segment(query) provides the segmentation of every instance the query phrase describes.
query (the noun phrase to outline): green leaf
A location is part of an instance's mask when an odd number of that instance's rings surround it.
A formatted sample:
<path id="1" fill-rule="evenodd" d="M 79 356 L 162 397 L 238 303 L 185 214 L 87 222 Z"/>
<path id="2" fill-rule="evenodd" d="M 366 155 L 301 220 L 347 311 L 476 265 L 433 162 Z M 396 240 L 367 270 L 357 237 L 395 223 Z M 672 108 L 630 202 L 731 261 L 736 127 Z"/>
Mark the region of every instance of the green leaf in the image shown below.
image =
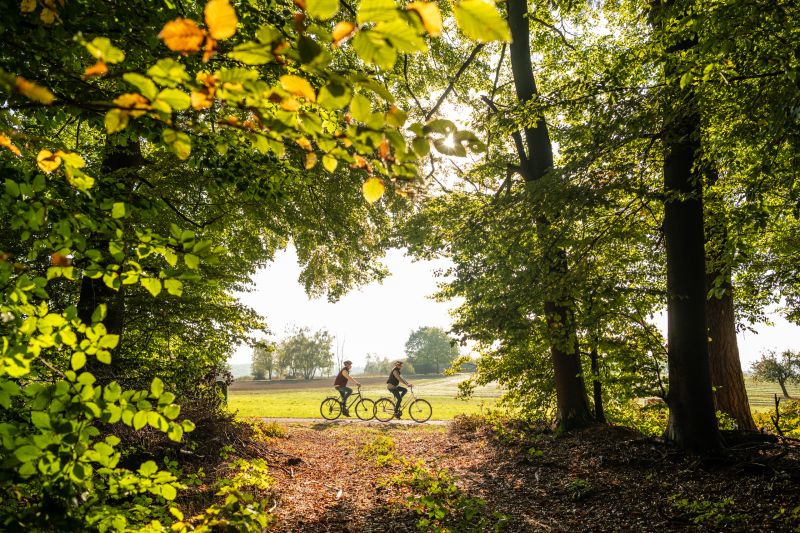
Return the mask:
<path id="1" fill-rule="evenodd" d="M 51 429 L 50 416 L 45 412 L 41 411 L 32 411 L 31 414 L 31 420 L 34 426 L 41 429 Z"/>
<path id="2" fill-rule="evenodd" d="M 91 319 L 93 324 L 95 323 L 103 321 L 107 315 L 107 305 L 102 303 L 97 306 L 93 312 Z"/>
<path id="3" fill-rule="evenodd" d="M 366 122 L 370 119 L 371 113 L 371 102 L 364 96 L 359 94 L 354 96 L 350 105 L 350 112 L 353 118 L 361 122 Z"/>
<path id="4" fill-rule="evenodd" d="M 187 419 L 182 421 L 181 424 L 183 431 L 188 433 L 189 432 L 193 431 L 195 429 L 195 425 L 192 421 Z"/>
<path id="5" fill-rule="evenodd" d="M 169 294 L 176 296 L 181 296 L 182 294 L 183 285 L 181 281 L 176 279 L 166 279 L 163 283 L 165 289 L 167 290 Z"/>
<path id="6" fill-rule="evenodd" d="M 110 63 L 117 63 L 121 62 L 125 59 L 125 55 L 123 51 L 113 46 L 108 38 L 104 37 L 97 37 L 85 45 L 90 54 L 97 59 Z"/>
<path id="7" fill-rule="evenodd" d="M 141 94 L 151 101 L 155 99 L 158 93 L 158 90 L 154 82 L 149 78 L 138 73 L 124 73 L 123 76 L 124 80 L 137 88 Z"/>
<path id="8" fill-rule="evenodd" d="M 174 486 L 168 484 L 161 487 L 161 495 L 167 500 L 171 501 L 175 499 L 177 495 L 177 492 Z"/>
<path id="9" fill-rule="evenodd" d="M 444 119 L 438 119 L 428 122 L 423 128 L 423 130 L 426 134 L 431 132 L 438 133 L 444 135 L 448 135 L 456 131 L 456 126 L 452 121 Z"/>
<path id="10" fill-rule="evenodd" d="M 190 76 L 186 73 L 185 68 L 182 64 L 172 59 L 161 59 L 152 67 L 146 73 L 159 84 L 164 86 L 173 87 L 179 84 L 190 80 Z"/>
<path id="11" fill-rule="evenodd" d="M 228 58 L 250 65 L 261 65 L 269 62 L 273 60 L 271 45 L 251 41 L 236 46 L 232 51 L 227 53 Z"/>
<path id="12" fill-rule="evenodd" d="M 158 466 L 154 461 L 150 460 L 142 463 L 138 471 L 139 474 L 144 477 L 150 477 L 158 471 Z"/>
<path id="13" fill-rule="evenodd" d="M 191 152 L 191 141 L 188 134 L 170 129 L 169 127 L 163 130 L 162 135 L 164 142 L 167 143 L 180 160 L 184 160 L 188 158 Z"/>
<path id="14" fill-rule="evenodd" d="M 427 51 L 427 46 L 423 38 L 418 34 L 416 30 L 404 21 L 399 19 L 378 23 L 372 31 L 387 39 L 399 52 L 410 52 Z"/>
<path id="15" fill-rule="evenodd" d="M 270 44 L 278 40 L 282 37 L 282 33 L 274 27 L 268 24 L 263 24 L 256 32 L 256 37 L 261 43 Z"/>
<path id="16" fill-rule="evenodd" d="M 190 95 L 178 89 L 172 88 L 167 88 L 158 93 L 157 99 L 167 103 L 172 109 L 178 111 L 188 109 L 191 103 Z"/>
<path id="17" fill-rule="evenodd" d="M 180 412 L 180 406 L 176 404 L 171 404 L 163 407 L 163 415 L 171 420 L 173 420 L 179 416 Z"/>
<path id="18" fill-rule="evenodd" d="M 348 87 L 335 83 L 331 83 L 324 86 L 320 89 L 317 100 L 320 105 L 328 109 L 334 110 L 344 108 L 349 104 L 352 93 Z"/>
<path id="19" fill-rule="evenodd" d="M 11 197 L 15 198 L 20 196 L 20 189 L 18 184 L 14 181 L 10 179 L 5 179 L 5 186 L 6 194 Z"/>
<path id="20" fill-rule="evenodd" d="M 25 445 L 15 449 L 14 452 L 15 457 L 21 462 L 28 462 L 33 460 L 37 458 L 41 455 L 41 450 L 35 446 L 31 445 Z"/>
<path id="21" fill-rule="evenodd" d="M 152 381 L 150 389 L 152 396 L 156 398 L 160 397 L 164 390 L 164 385 L 161 379 L 156 376 Z"/>
<path id="22" fill-rule="evenodd" d="M 71 362 L 71 366 L 73 370 L 78 370 L 85 366 L 86 362 L 86 356 L 84 352 L 79 352 L 72 353 Z"/>
<path id="23" fill-rule="evenodd" d="M 112 209 L 112 218 L 119 219 L 124 217 L 126 213 L 126 208 L 124 202 L 114 202 Z"/>
<path id="24" fill-rule="evenodd" d="M 133 425 L 134 429 L 138 431 L 146 425 L 147 421 L 147 411 L 137 411 L 133 418 Z"/>
<path id="25" fill-rule="evenodd" d="M 398 5 L 392 0 L 362 0 L 358 8 L 357 21 L 359 25 L 369 22 L 378 22 L 395 20 L 399 18 L 400 14 L 398 10 Z"/>
<path id="26" fill-rule="evenodd" d="M 323 156 L 322 161 L 323 167 L 329 172 L 333 173 L 336 169 L 338 165 L 338 162 L 336 158 L 327 154 Z"/>
<path id="27" fill-rule="evenodd" d="M 162 284 L 160 280 L 156 278 L 151 278 L 141 278 L 140 281 L 141 285 L 150 292 L 153 297 L 157 296 L 161 292 L 162 288 Z"/>
<path id="28" fill-rule="evenodd" d="M 306 0 L 306 12 L 313 17 L 323 20 L 327 20 L 333 17 L 339 11 L 339 4 L 338 0 Z"/>
<path id="29" fill-rule="evenodd" d="M 414 151 L 419 157 L 423 157 L 427 156 L 430 151 L 430 143 L 426 137 L 417 137 L 412 140 L 412 147 Z"/>
<path id="30" fill-rule="evenodd" d="M 185 254 L 184 260 L 188 268 L 196 270 L 199 268 L 200 263 L 199 259 L 196 255 L 190 254 Z"/>
<path id="31" fill-rule="evenodd" d="M 352 46 L 361 59 L 368 63 L 373 64 L 385 70 L 391 69 L 396 62 L 397 52 L 381 35 L 369 30 L 362 30 L 357 33 L 352 41 Z"/>
<path id="32" fill-rule="evenodd" d="M 465 35 L 471 39 L 481 42 L 500 41 L 510 41 L 510 32 L 507 24 L 493 3 L 485 0 L 462 0 L 454 6 L 454 14 L 459 27 Z"/>

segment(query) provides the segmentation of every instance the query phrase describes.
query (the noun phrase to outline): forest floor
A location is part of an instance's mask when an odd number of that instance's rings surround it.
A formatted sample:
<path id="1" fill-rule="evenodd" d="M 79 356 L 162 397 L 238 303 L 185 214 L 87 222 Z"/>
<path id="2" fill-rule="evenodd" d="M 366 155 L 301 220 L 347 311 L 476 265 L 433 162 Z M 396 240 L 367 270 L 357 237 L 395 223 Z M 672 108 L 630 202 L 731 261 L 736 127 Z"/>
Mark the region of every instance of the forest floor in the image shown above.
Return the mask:
<path id="1" fill-rule="evenodd" d="M 273 484 L 273 512 L 278 517 L 272 531 L 335 532 L 375 532 L 434 531 L 436 526 L 448 526 L 447 531 L 527 531 L 653 531 L 676 530 L 709 531 L 792 531 L 800 525 L 800 442 L 732 445 L 724 458 L 702 460 L 685 456 L 657 439 L 647 438 L 625 428 L 600 426 L 560 437 L 532 428 L 487 425 L 476 417 L 466 417 L 444 426 L 291 424 L 285 437 L 272 440 L 267 453 Z"/>

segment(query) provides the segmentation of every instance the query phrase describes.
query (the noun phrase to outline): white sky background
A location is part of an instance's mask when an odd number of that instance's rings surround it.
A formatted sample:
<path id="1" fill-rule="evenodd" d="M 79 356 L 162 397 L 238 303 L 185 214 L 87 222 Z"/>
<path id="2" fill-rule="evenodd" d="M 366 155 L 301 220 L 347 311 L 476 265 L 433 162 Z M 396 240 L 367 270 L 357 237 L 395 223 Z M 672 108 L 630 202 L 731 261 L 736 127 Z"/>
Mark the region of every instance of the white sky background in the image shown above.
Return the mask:
<path id="1" fill-rule="evenodd" d="M 400 250 L 391 250 L 384 261 L 392 274 L 381 284 L 373 283 L 346 295 L 337 303 L 331 304 L 324 298 L 310 300 L 297 280 L 300 273 L 294 249 L 290 248 L 278 254 L 272 265 L 255 274 L 255 291 L 239 295 L 244 303 L 266 318 L 275 340 L 284 337 L 288 328 L 307 326 L 313 330 L 326 329 L 344 345 L 344 357 L 353 360 L 355 366 L 363 366 L 367 353 L 374 353 L 381 357 L 395 358 L 404 356 L 405 343 L 411 331 L 424 326 L 436 326 L 448 330 L 453 322 L 448 314 L 454 303 L 439 303 L 429 298 L 436 290 L 437 279 L 433 272 L 444 268 L 449 264 L 444 260 L 414 262 Z M 739 346 L 743 369 L 747 370 L 764 349 L 800 349 L 800 328 L 773 314 L 774 326 L 761 325 L 757 327 L 759 333 L 743 332 L 739 334 Z M 241 347 L 230 360 L 231 363 L 249 363 L 251 359 L 251 347 Z M 666 317 L 657 317 L 657 323 L 663 330 L 666 326 Z"/>

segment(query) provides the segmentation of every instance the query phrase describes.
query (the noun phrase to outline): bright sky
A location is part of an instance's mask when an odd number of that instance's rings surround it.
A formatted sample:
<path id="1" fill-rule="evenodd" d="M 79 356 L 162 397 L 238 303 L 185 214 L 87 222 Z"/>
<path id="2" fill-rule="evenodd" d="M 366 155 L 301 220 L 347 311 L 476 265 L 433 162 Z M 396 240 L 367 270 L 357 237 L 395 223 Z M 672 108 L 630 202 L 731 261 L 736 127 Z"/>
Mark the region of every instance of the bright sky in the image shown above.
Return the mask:
<path id="1" fill-rule="evenodd" d="M 448 312 L 455 304 L 435 302 L 428 297 L 436 291 L 435 270 L 447 267 L 445 260 L 412 262 L 401 250 L 390 250 L 384 261 L 392 274 L 382 284 L 373 283 L 346 295 L 337 303 L 331 304 L 324 298 L 310 300 L 297 280 L 300 272 L 294 251 L 291 247 L 278 255 L 273 263 L 255 276 L 255 291 L 239 295 L 242 301 L 266 317 L 275 339 L 283 337 L 288 328 L 307 326 L 313 330 L 326 329 L 337 338 L 339 344 L 344 343 L 344 356 L 354 361 L 355 366 L 363 366 L 367 353 L 374 353 L 381 357 L 397 358 L 404 355 L 404 345 L 411 331 L 423 326 L 438 326 L 448 331 L 452 322 Z M 800 349 L 800 328 L 772 313 L 773 326 L 758 326 L 758 334 L 746 332 L 739 333 L 739 346 L 743 369 L 747 370 L 764 349 Z M 249 363 L 251 359 L 251 348 L 242 346 L 229 361 L 232 363 Z M 662 318 L 657 321 L 662 330 L 666 325 L 666 320 Z"/>

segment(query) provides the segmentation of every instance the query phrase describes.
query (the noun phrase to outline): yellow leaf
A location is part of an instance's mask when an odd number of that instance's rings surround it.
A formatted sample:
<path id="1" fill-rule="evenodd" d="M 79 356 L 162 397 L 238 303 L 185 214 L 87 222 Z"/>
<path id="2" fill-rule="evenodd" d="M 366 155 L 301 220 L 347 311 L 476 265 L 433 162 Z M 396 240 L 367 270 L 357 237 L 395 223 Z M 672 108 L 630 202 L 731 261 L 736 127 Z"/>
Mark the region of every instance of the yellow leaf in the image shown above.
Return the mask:
<path id="1" fill-rule="evenodd" d="M 286 99 L 282 100 L 280 104 L 281 108 L 287 111 L 297 111 L 300 107 L 300 103 L 296 98 L 291 97 Z"/>
<path id="2" fill-rule="evenodd" d="M 136 93 L 125 93 L 114 100 L 113 103 L 134 118 L 144 115 L 146 111 L 151 108 L 149 102 L 143 95 Z"/>
<path id="3" fill-rule="evenodd" d="M 118 109 L 112 109 L 105 114 L 105 124 L 106 130 L 109 134 L 121 131 L 127 127 L 129 119 L 128 113 Z"/>
<path id="4" fill-rule="evenodd" d="M 4 147 L 13 153 L 17 156 L 21 155 L 19 148 L 15 146 L 12 142 L 11 138 L 4 134 L 0 134 L 0 147 Z"/>
<path id="5" fill-rule="evenodd" d="M 307 100 L 312 102 L 316 101 L 316 94 L 312 86 L 306 79 L 293 75 L 284 75 L 280 77 L 280 81 L 283 88 L 294 95 L 303 97 Z"/>
<path id="6" fill-rule="evenodd" d="M 307 151 L 311 151 L 312 147 L 311 143 L 308 139 L 304 137 L 301 137 L 296 140 L 297 144 Z"/>
<path id="7" fill-rule="evenodd" d="M 53 93 L 46 88 L 29 81 L 22 77 L 17 77 L 15 83 L 16 90 L 21 94 L 32 100 L 48 105 L 56 99 Z"/>
<path id="8" fill-rule="evenodd" d="M 433 37 L 441 35 L 443 24 L 441 14 L 437 5 L 435 2 L 428 2 L 414 1 L 407 5 L 407 10 L 416 12 L 422 21 L 426 31 Z"/>
<path id="9" fill-rule="evenodd" d="M 84 78 L 95 76 L 101 76 L 107 73 L 108 71 L 107 65 L 102 61 L 98 60 L 95 64 L 85 70 L 84 74 Z"/>
<path id="10" fill-rule="evenodd" d="M 200 29 L 194 20 L 179 18 L 165 24 L 159 35 L 167 47 L 174 51 L 180 52 L 184 54 L 199 51 L 205 35 L 204 31 Z"/>
<path id="11" fill-rule="evenodd" d="M 190 96 L 191 100 L 191 104 L 194 109 L 198 110 L 211 107 L 213 100 L 207 93 L 203 92 L 192 91 Z"/>
<path id="12" fill-rule="evenodd" d="M 210 36 L 207 36 L 205 43 L 203 56 L 202 57 L 202 62 L 206 63 L 215 55 L 216 51 L 216 47 L 217 41 Z"/>
<path id="13" fill-rule="evenodd" d="M 42 9 L 40 14 L 40 18 L 42 22 L 49 25 L 53 23 L 56 19 L 57 15 L 55 11 L 46 7 Z"/>
<path id="14" fill-rule="evenodd" d="M 24 13 L 29 13 L 35 11 L 37 5 L 35 0 L 22 0 L 20 4 L 20 11 Z"/>
<path id="15" fill-rule="evenodd" d="M 313 152 L 309 152 L 306 154 L 305 165 L 305 169 L 309 170 L 310 169 L 311 169 L 316 165 L 317 161 L 317 155 Z"/>
<path id="16" fill-rule="evenodd" d="M 204 10 L 205 20 L 212 38 L 218 40 L 222 40 L 231 37 L 236 33 L 237 21 L 237 17 L 235 11 L 228 0 L 210 0 L 206 5 Z"/>
<path id="17" fill-rule="evenodd" d="M 343 21 L 336 24 L 332 31 L 333 46 L 339 46 L 341 42 L 349 37 L 356 30 L 356 25 L 351 22 L 347 21 Z"/>
<path id="18" fill-rule="evenodd" d="M 49 173 L 58 168 L 62 162 L 62 158 L 48 150 L 44 149 L 37 154 L 37 164 L 40 169 L 46 173 Z"/>
<path id="19" fill-rule="evenodd" d="M 385 189 L 382 179 L 372 177 L 365 182 L 362 187 L 363 196 L 369 203 L 373 203 L 380 199 L 383 196 Z"/>
<path id="20" fill-rule="evenodd" d="M 388 140 L 384 137 L 379 147 L 379 154 L 381 159 L 385 160 L 389 157 L 390 153 L 390 148 Z"/>
<path id="21" fill-rule="evenodd" d="M 81 156 L 77 154 L 73 153 L 69 153 L 58 150 L 54 155 L 61 157 L 66 165 L 69 165 L 76 168 L 81 168 L 85 167 L 85 162 Z"/>

